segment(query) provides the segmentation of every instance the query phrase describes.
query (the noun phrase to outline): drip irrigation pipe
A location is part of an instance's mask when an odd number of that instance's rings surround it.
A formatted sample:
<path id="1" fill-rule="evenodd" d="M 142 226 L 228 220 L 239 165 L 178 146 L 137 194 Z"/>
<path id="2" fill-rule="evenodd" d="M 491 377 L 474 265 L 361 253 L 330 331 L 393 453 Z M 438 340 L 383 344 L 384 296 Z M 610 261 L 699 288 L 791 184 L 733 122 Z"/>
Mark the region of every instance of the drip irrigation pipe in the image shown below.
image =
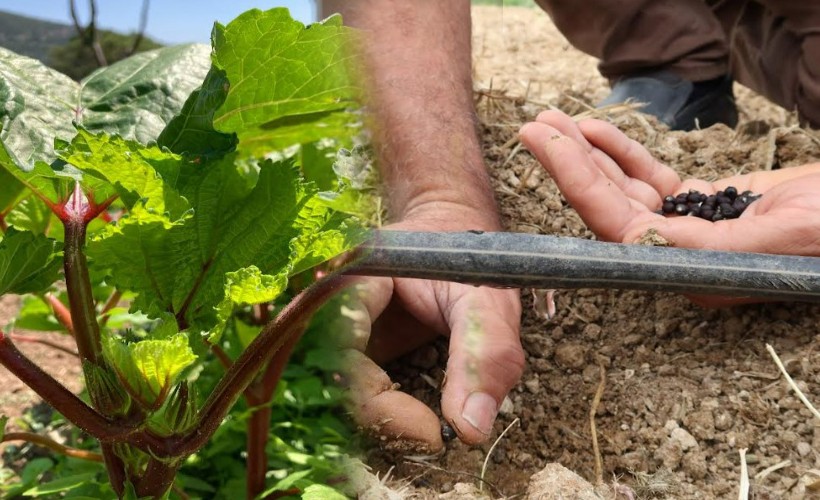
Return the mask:
<path id="1" fill-rule="evenodd" d="M 502 287 L 553 289 L 595 288 L 648 290 L 697 294 L 762 297 L 781 300 L 820 301 L 820 258 L 701 250 L 609 243 L 575 238 L 498 232 L 429 233 L 423 232 L 377 231 L 363 247 L 362 256 L 347 273 L 359 275 L 404 277 L 451 281 L 469 284 Z"/>

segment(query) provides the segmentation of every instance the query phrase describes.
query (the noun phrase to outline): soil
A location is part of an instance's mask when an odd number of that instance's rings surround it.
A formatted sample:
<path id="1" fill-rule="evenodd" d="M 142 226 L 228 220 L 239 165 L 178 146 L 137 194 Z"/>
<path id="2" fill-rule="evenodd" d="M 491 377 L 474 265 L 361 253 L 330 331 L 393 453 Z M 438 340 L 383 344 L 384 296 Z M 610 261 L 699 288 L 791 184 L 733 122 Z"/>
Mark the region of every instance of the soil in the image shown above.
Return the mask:
<path id="1" fill-rule="evenodd" d="M 453 441 L 441 458 L 423 463 L 376 451 L 368 459 L 383 474 L 392 467 L 407 496 L 419 498 L 473 498 L 477 496 L 547 498 L 738 498 L 741 449 L 746 448 L 753 498 L 807 498 L 820 489 L 820 430 L 809 411 L 789 390 L 764 346 L 771 343 L 810 400 L 820 401 L 820 337 L 817 330 L 820 306 L 800 303 L 774 303 L 705 310 L 673 294 L 587 289 L 557 293 L 557 317 L 544 321 L 533 311 L 531 291 L 521 291 L 525 307 L 521 336 L 527 355 L 527 369 L 520 383 L 512 391 L 495 426 L 495 436 L 518 419 L 493 450 L 486 473 L 484 493 L 477 493 L 478 477 L 491 443 L 474 448 Z M 485 156 L 509 231 L 593 238 L 530 154 L 516 148 L 514 139 L 519 126 L 549 106 L 574 114 L 586 111 L 608 91 L 606 83 L 595 70 L 595 60 L 571 48 L 541 11 L 524 8 L 478 7 L 474 9 L 474 69 Z M 712 179 L 752 170 L 788 167 L 820 159 L 818 137 L 795 127 L 795 116 L 737 85 L 741 122 L 735 131 L 723 126 L 690 132 L 670 132 L 647 117 L 631 112 L 613 114 L 608 118 L 685 177 Z M 438 344 L 395 364 L 391 374 L 406 391 L 437 408 L 440 392 L 418 375 L 420 371 L 440 383 L 446 360 L 446 346 Z M 595 417 L 603 467 L 604 487 L 575 490 L 578 475 L 595 482 L 595 464 L 588 413 L 604 368 L 605 386 Z"/>

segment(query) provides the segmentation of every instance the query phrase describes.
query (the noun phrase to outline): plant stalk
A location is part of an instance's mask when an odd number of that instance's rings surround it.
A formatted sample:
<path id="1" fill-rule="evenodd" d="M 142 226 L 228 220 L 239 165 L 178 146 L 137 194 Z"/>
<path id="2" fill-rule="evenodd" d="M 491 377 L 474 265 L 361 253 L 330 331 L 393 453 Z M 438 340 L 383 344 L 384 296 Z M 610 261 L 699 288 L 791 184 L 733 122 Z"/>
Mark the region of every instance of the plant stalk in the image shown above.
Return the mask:
<path id="1" fill-rule="evenodd" d="M 247 495 L 248 500 L 255 498 L 264 491 L 267 468 L 266 446 L 269 440 L 271 414 L 272 410 L 270 405 L 277 386 L 291 353 L 301 337 L 301 332 L 291 337 L 276 353 L 268 363 L 263 374 L 252 383 L 245 392 L 245 398 L 249 406 L 253 406 L 247 428 L 247 446 L 246 473 Z"/>
<path id="2" fill-rule="evenodd" d="M 41 446 L 66 456 L 94 462 L 103 462 L 103 456 L 95 452 L 69 447 L 55 441 L 45 436 L 29 432 L 9 432 L 4 435 L 0 442 L 19 441 L 23 441 Z"/>
<path id="3" fill-rule="evenodd" d="M 0 334 L 0 363 L 40 396 L 45 401 L 79 428 L 102 441 L 122 440 L 134 432 L 135 428 L 124 423 L 111 421 L 89 406 L 21 353 L 6 335 Z"/>
<path id="4" fill-rule="evenodd" d="M 352 279 L 339 273 L 334 273 L 315 283 L 300 293 L 278 314 L 276 318 L 265 326 L 257 338 L 247 347 L 222 378 L 205 403 L 198 416 L 198 421 L 192 430 L 169 443 L 169 447 L 177 457 L 187 456 L 200 448 L 208 441 L 232 406 L 251 383 L 268 360 L 291 339 L 299 334 L 314 312 L 336 293 L 352 283 Z"/>
<path id="5" fill-rule="evenodd" d="M 64 221 L 65 236 L 64 251 L 64 266 L 66 287 L 68 296 L 73 328 L 80 358 L 100 366 L 103 362 L 99 325 L 96 318 L 95 304 L 90 281 L 86 257 L 83 251 L 85 243 L 87 223 L 81 219 L 72 217 Z"/>

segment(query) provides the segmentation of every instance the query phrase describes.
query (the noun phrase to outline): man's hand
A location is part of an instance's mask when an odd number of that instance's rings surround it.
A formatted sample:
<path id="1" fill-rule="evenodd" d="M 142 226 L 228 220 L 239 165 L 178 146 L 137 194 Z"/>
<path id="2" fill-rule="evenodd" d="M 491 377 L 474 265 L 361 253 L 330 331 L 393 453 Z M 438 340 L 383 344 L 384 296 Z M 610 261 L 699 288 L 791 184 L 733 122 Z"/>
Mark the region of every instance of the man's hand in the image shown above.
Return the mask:
<path id="1" fill-rule="evenodd" d="M 490 436 L 498 409 L 508 391 L 515 385 L 523 372 L 524 356 L 518 337 L 521 309 L 519 292 L 435 281 L 400 278 L 367 278 L 360 281 L 363 292 L 359 294 L 369 317 L 361 322 L 363 326 L 374 320 L 372 335 L 366 343 L 360 338 L 357 348 L 366 352 L 367 357 L 351 353 L 351 387 L 354 393 L 354 416 L 362 426 L 386 438 L 406 441 L 400 447 L 432 452 L 438 451 L 442 446 L 438 417 L 425 405 L 406 394 L 391 390 L 389 381 L 371 360 L 382 363 L 433 340 L 438 335 L 450 335 L 449 357 L 442 392 L 442 411 L 444 418 L 464 441 L 471 444 L 484 441 Z M 389 230 L 442 231 L 491 228 L 481 222 L 469 223 L 468 219 L 459 217 L 459 207 L 437 207 L 429 214 L 417 213 L 417 217 L 383 228 Z M 362 377 L 354 373 L 365 363 L 373 375 Z M 448 220 L 437 220 L 437 214 L 447 214 Z M 382 382 L 372 385 L 373 378 L 380 378 Z"/>
<path id="2" fill-rule="evenodd" d="M 535 122 L 524 125 L 520 133 L 522 141 L 551 175 L 567 200 L 594 233 L 603 240 L 632 244 L 651 228 L 676 246 L 731 251 L 820 256 L 820 164 L 729 177 L 712 183 L 694 179 L 682 181 L 675 171 L 657 162 L 643 146 L 627 137 L 611 124 L 597 120 L 574 121 L 562 112 L 549 111 L 540 114 Z M 695 189 L 708 195 L 729 186 L 735 186 L 740 191 L 748 190 L 764 195 L 748 207 L 738 219 L 711 222 L 695 217 L 668 217 L 657 213 L 663 197 Z M 726 300 L 700 301 L 712 305 L 724 305 Z"/>

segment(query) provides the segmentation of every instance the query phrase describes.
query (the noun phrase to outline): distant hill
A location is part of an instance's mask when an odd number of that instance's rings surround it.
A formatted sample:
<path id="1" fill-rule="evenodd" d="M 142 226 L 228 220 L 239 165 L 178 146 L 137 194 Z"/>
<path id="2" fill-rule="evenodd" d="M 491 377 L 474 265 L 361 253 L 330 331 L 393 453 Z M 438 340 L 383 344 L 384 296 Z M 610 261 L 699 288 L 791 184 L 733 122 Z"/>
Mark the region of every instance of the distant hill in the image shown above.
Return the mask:
<path id="1" fill-rule="evenodd" d="M 82 42 L 72 25 L 50 22 L 0 11 L 0 45 L 19 54 L 34 58 L 76 80 L 81 79 L 95 70 L 98 66 L 93 50 Z M 106 30 L 99 30 L 98 35 L 99 42 L 109 65 L 126 57 L 131 53 L 136 34 L 123 34 Z M 163 46 L 146 37 L 142 37 L 136 52 L 154 49 Z"/>
<path id="2" fill-rule="evenodd" d="M 66 44 L 76 33 L 73 26 L 35 19 L 6 12 L 0 10 L 0 46 L 20 54 L 35 58 L 47 64 L 49 55 L 52 48 Z"/>

